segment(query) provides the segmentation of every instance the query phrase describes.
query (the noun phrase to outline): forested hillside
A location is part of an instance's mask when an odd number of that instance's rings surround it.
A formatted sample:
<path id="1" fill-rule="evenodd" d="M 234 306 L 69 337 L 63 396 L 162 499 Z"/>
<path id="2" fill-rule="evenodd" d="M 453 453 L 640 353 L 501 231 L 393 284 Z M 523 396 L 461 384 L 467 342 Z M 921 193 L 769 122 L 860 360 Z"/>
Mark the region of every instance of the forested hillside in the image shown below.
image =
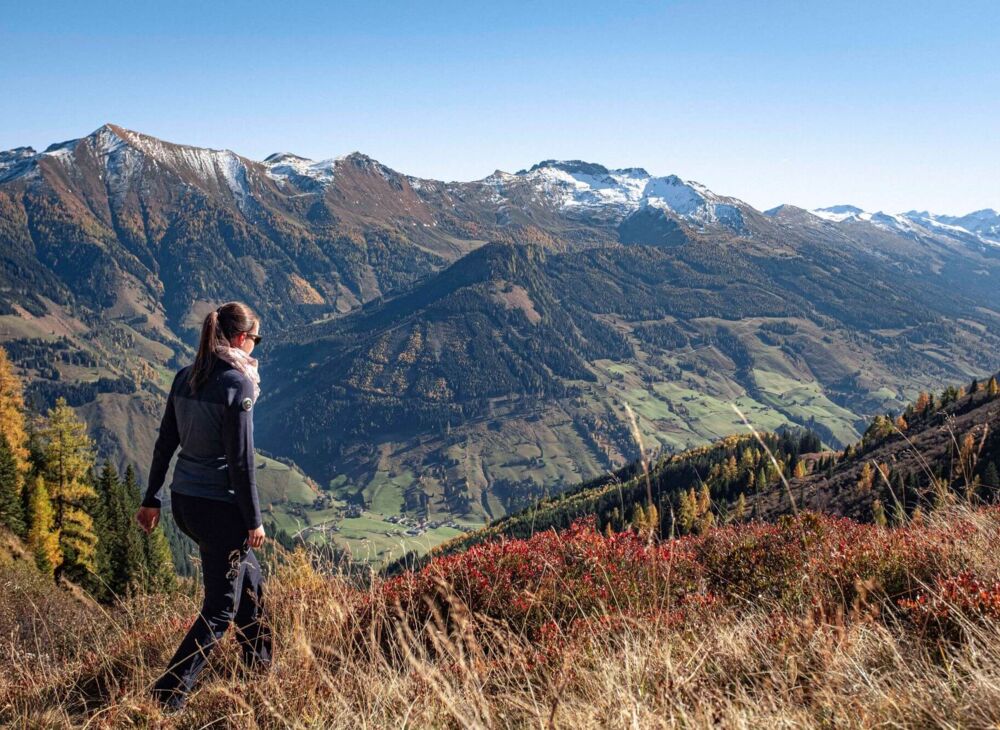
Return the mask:
<path id="1" fill-rule="evenodd" d="M 84 423 L 62 397 L 42 415 L 25 411 L 22 385 L 14 373 L 5 351 L 0 347 L 0 530 L 5 530 L 13 552 L 24 555 L 42 576 L 83 589 L 91 596 L 106 603 L 133 593 L 164 591 L 176 587 L 174 562 L 164 529 L 145 535 L 135 522 L 141 491 L 131 466 L 121 478 L 109 462 L 99 463 Z M 180 541 L 174 527 L 170 534 Z"/>
<path id="2" fill-rule="evenodd" d="M 772 521 L 807 509 L 883 525 L 900 525 L 957 499 L 978 504 L 995 504 L 1000 498 L 1000 390 L 996 376 L 961 387 L 948 387 L 938 395 L 922 392 L 918 400 L 897 414 L 880 415 L 872 421 L 861 440 L 838 451 L 824 450 L 816 433 L 787 431 L 780 434 L 752 432 L 731 436 L 707 446 L 658 458 L 651 463 L 638 461 L 603 478 L 580 485 L 495 522 L 484 529 L 442 545 L 432 555 L 461 552 L 474 545 L 500 538 L 525 538 L 540 531 L 565 529 L 579 519 L 594 519 L 598 529 L 610 533 L 632 530 L 666 536 L 704 533 L 715 526 L 752 521 Z M 391 573 L 407 564 L 406 558 L 390 568 Z"/>

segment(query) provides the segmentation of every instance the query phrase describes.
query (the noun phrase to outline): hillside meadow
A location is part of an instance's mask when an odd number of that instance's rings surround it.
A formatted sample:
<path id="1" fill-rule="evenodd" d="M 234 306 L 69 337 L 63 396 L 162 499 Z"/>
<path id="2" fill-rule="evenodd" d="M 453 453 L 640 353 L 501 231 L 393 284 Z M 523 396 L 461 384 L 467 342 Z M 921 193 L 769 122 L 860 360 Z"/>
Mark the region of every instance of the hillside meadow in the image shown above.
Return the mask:
<path id="1" fill-rule="evenodd" d="M 243 675 L 231 635 L 212 659 L 212 667 L 182 714 L 162 716 L 145 694 L 199 606 L 186 592 L 136 597 L 105 609 L 40 579 L 10 540 L 2 562 L 1 633 L 0 724 L 12 727 L 314 728 L 449 727 L 805 727 L 986 727 L 1000 719 L 1000 509 L 950 503 L 901 527 L 887 528 L 808 513 L 771 523 L 732 524 L 702 535 L 659 540 L 631 529 L 606 536 L 587 521 L 522 540 L 502 539 L 434 560 L 421 571 L 388 578 L 349 575 L 315 567 L 305 552 L 275 554 L 270 582 L 270 620 L 276 634 L 276 667 L 266 676 Z"/>

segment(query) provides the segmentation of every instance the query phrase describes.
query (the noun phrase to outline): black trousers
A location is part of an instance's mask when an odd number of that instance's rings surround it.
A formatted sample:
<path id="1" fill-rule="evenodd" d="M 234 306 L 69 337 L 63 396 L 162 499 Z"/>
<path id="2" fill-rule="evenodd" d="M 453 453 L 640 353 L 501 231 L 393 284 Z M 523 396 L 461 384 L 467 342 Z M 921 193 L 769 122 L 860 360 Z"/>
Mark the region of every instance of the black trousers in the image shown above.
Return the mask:
<path id="1" fill-rule="evenodd" d="M 260 566 L 252 550 L 246 546 L 247 530 L 236 504 L 172 492 L 171 496 L 174 519 L 181 531 L 197 543 L 201 557 L 204 586 L 204 601 L 199 615 L 185 636 L 164 673 L 154 686 L 153 693 L 163 702 L 178 703 L 193 687 L 199 674 L 206 664 L 208 654 L 234 621 L 244 663 L 254 669 L 267 669 L 271 662 L 271 635 L 263 615 L 263 580 Z"/>

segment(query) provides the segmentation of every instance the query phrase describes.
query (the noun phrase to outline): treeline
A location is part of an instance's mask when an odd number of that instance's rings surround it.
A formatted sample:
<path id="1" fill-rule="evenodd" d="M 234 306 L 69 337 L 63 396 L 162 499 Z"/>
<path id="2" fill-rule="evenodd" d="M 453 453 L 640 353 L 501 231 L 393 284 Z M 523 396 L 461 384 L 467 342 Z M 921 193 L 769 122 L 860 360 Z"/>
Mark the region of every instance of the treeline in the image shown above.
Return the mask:
<path id="1" fill-rule="evenodd" d="M 52 382 L 44 380 L 37 380 L 31 383 L 26 390 L 26 399 L 32 408 L 40 411 L 54 407 L 57 401 L 61 399 L 72 407 L 77 407 L 95 400 L 98 394 L 105 393 L 132 394 L 138 390 L 135 381 L 125 378 L 113 378 L 101 377 L 95 381 L 72 383 Z"/>
<path id="2" fill-rule="evenodd" d="M 774 433 L 727 437 L 709 445 L 666 456 L 649 467 L 648 479 L 640 461 L 635 462 L 607 477 L 584 483 L 573 489 L 540 501 L 530 508 L 498 520 L 484 529 L 447 543 L 431 554 L 459 552 L 479 543 L 500 537 L 525 538 L 536 532 L 549 529 L 563 530 L 581 517 L 594 517 L 601 531 L 616 532 L 628 529 L 654 532 L 662 536 L 702 533 L 715 525 L 754 517 L 747 507 L 747 495 L 767 488 L 781 479 L 832 468 L 839 456 L 822 450 L 821 439 L 813 432 L 797 429 Z M 391 571 L 414 564 L 413 556 L 406 556 L 386 570 Z"/>
<path id="3" fill-rule="evenodd" d="M 170 549 L 162 529 L 145 535 L 134 521 L 140 498 L 134 470 L 129 466 L 121 477 L 110 463 L 99 465 L 84 423 L 62 397 L 43 416 L 26 412 L 23 387 L 4 350 L 0 347 L 0 525 L 24 540 L 39 570 L 57 580 L 66 578 L 105 602 L 136 592 L 172 589 L 176 579 Z"/>

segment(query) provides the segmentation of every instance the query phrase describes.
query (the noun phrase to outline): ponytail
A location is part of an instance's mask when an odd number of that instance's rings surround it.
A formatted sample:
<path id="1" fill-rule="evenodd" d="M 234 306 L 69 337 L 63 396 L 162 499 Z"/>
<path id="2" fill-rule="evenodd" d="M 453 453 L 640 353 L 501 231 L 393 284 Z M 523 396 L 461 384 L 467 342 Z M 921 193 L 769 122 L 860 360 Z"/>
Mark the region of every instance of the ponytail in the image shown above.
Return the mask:
<path id="1" fill-rule="evenodd" d="M 240 302 L 229 302 L 210 312 L 204 319 L 199 340 L 198 349 L 189 380 L 192 393 L 196 393 L 207 380 L 218 359 L 216 352 L 216 348 L 229 346 L 230 339 L 242 332 L 251 332 L 256 321 L 256 317 L 250 308 Z"/>

